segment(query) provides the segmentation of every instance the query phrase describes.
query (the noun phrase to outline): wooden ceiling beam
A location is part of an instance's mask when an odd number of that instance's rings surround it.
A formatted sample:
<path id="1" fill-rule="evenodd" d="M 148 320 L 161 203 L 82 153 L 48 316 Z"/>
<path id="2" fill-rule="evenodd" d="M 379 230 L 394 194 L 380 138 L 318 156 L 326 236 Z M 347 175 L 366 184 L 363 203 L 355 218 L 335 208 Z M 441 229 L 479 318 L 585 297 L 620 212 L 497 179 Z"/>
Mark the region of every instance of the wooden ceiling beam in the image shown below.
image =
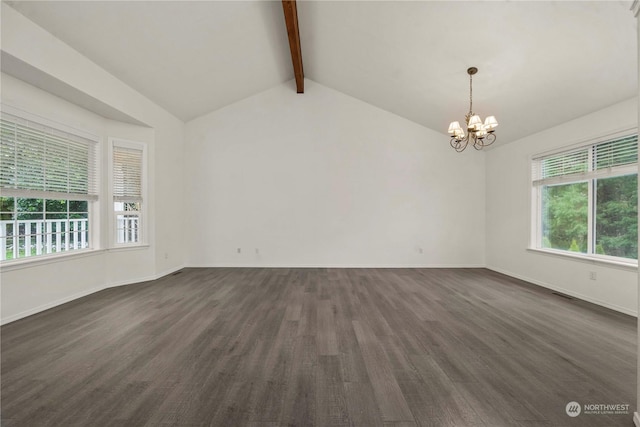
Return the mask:
<path id="1" fill-rule="evenodd" d="M 296 0 L 282 0 L 283 9 L 290 48 L 293 65 L 297 93 L 304 93 L 304 78 L 302 58 L 298 22 Z"/>

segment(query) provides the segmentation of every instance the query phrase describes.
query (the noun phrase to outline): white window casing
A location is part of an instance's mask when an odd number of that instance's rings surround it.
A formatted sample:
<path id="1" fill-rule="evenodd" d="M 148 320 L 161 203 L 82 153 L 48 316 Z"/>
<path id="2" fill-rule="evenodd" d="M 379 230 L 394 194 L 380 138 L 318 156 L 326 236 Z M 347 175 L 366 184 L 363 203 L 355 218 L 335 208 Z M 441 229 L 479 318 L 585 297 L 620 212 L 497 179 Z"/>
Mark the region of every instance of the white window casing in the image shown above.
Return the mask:
<path id="1" fill-rule="evenodd" d="M 532 219 L 531 248 L 536 249 L 543 249 L 543 217 L 542 194 L 543 189 L 555 186 L 579 183 L 588 183 L 587 201 L 588 205 L 587 238 L 587 254 L 581 253 L 576 255 L 598 258 L 605 260 L 629 262 L 628 259 L 596 254 L 596 231 L 595 216 L 596 206 L 595 183 L 601 179 L 634 175 L 638 174 L 638 140 L 637 129 L 623 131 L 564 150 L 560 150 L 531 157 L 532 213 Z M 554 249 L 551 251 L 563 251 Z"/>

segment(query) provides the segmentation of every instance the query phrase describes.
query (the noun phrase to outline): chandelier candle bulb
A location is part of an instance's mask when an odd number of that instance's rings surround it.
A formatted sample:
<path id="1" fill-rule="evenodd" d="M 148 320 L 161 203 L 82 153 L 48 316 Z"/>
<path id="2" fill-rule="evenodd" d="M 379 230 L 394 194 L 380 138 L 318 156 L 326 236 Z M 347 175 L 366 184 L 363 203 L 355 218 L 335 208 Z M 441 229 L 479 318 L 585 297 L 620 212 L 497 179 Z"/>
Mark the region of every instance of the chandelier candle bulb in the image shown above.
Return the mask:
<path id="1" fill-rule="evenodd" d="M 479 70 L 475 67 L 470 67 L 467 71 L 470 83 L 470 99 L 469 112 L 465 117 L 465 121 L 467 128 L 467 135 L 463 130 L 458 121 L 451 122 L 447 133 L 452 134 L 450 141 L 450 145 L 458 152 L 464 151 L 470 142 L 476 150 L 480 150 L 487 146 L 491 145 L 496 140 L 495 129 L 499 124 L 494 116 L 487 116 L 484 125 L 479 115 L 473 113 L 472 108 L 472 78 Z"/>

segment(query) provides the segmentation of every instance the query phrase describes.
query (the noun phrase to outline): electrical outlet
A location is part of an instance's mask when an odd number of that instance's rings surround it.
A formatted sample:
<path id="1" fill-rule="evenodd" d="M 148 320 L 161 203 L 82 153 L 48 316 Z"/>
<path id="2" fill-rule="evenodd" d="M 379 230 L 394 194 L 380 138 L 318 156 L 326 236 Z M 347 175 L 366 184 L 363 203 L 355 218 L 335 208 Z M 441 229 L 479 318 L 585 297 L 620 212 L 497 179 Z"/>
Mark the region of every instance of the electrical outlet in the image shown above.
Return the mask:
<path id="1" fill-rule="evenodd" d="M 590 270 L 589 275 L 590 280 L 597 280 L 597 273 L 595 271 L 591 271 Z"/>

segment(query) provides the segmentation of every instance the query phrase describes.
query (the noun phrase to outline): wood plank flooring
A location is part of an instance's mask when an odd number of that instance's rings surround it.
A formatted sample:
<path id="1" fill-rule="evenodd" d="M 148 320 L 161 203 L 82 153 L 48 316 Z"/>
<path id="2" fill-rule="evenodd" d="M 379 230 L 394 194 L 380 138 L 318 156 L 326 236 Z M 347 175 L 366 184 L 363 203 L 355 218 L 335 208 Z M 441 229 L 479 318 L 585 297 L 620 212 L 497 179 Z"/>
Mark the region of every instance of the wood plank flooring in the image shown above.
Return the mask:
<path id="1" fill-rule="evenodd" d="M 106 290 L 1 327 L 1 426 L 396 426 L 588 426 L 632 426 L 636 381 L 636 319 L 580 301 L 564 299 L 544 289 L 483 269 L 188 269 L 160 280 Z M 567 415 L 564 408 L 570 400 L 585 404 L 629 404 L 629 415 Z"/>

